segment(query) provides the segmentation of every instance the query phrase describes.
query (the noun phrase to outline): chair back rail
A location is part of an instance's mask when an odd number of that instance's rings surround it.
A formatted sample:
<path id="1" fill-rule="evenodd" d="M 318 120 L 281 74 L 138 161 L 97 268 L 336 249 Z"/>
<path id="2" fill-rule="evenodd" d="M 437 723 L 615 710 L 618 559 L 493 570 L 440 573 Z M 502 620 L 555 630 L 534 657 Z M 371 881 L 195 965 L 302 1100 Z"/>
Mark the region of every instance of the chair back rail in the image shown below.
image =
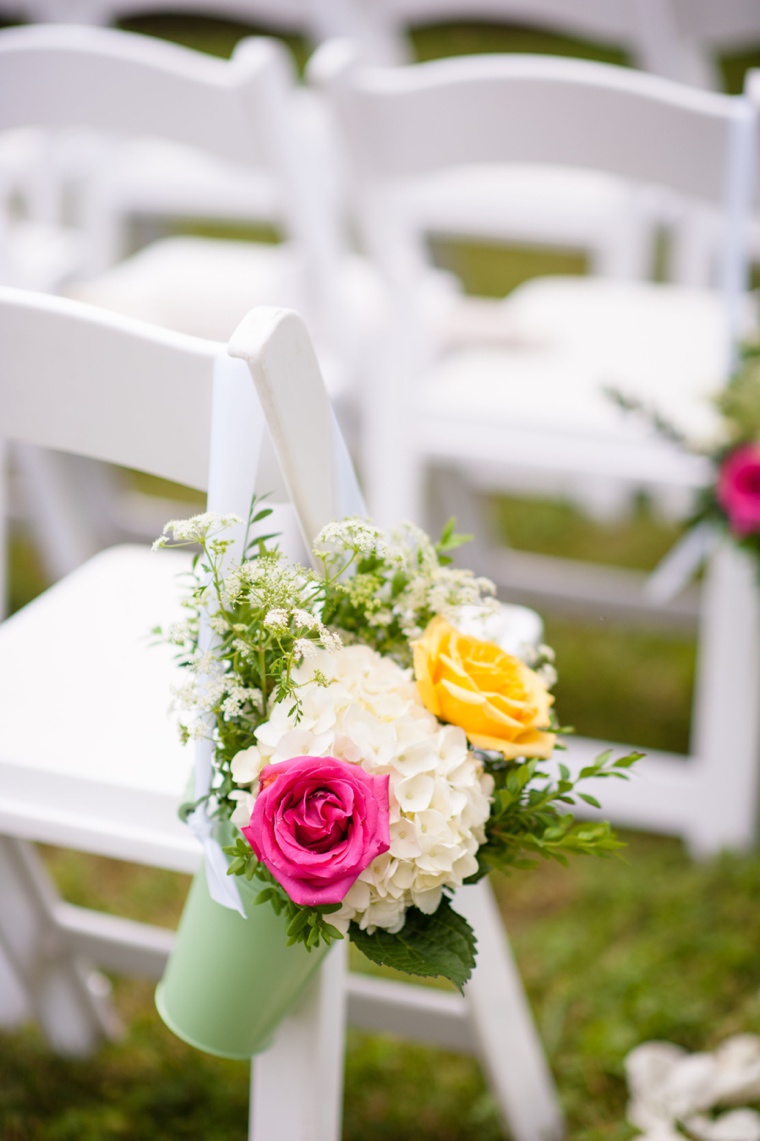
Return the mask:
<path id="1" fill-rule="evenodd" d="M 14 381 L 0 386 L 0 422 L 4 436 L 130 467 L 202 490 L 208 486 L 209 437 L 215 361 L 224 353 L 224 346 L 145 325 L 122 316 L 52 296 L 0 288 L 0 338 L 5 375 Z"/>
<path id="2" fill-rule="evenodd" d="M 309 74 L 329 90 L 349 143 L 357 172 L 379 180 L 410 178 L 449 167 L 477 164 L 531 163 L 588 167 L 636 181 L 663 184 L 687 196 L 720 206 L 726 197 L 725 166 L 730 147 L 753 148 L 755 112 L 743 99 L 689 88 L 658 77 L 588 61 L 535 56 L 485 56 L 438 60 L 408 68 L 361 68 L 349 45 L 332 43 L 319 52 Z M 569 130 L 569 124 L 583 124 L 583 130 Z M 681 141 L 677 149 L 670 144 L 675 137 Z"/>
<path id="3" fill-rule="evenodd" d="M 287 52 L 281 44 L 263 39 L 244 42 L 232 64 L 159 40 L 101 28 L 35 27 L 7 29 L 0 38 L 0 127 L 34 126 L 55 127 L 76 125 L 140 136 L 151 136 L 199 147 L 224 160 L 247 163 L 259 155 L 269 156 L 271 132 L 259 96 L 275 76 L 285 85 L 292 80 Z"/>

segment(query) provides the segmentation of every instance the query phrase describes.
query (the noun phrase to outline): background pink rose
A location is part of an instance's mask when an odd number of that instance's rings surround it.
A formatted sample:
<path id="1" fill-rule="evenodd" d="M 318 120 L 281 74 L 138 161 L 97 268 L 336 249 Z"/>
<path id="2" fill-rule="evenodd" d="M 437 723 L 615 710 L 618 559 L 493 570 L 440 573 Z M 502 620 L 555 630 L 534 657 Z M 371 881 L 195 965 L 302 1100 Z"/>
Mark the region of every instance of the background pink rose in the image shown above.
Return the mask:
<path id="1" fill-rule="evenodd" d="M 256 856 L 269 870 L 296 904 L 309 906 L 340 903 L 358 876 L 378 855 L 390 848 L 388 791 L 389 777 L 367 774 L 361 767 L 330 757 L 299 756 L 291 760 L 264 767 L 260 775 L 260 790 L 253 807 L 250 824 L 242 829 Z"/>
<path id="2" fill-rule="evenodd" d="M 746 444 L 731 452 L 722 465 L 720 470 L 717 487 L 717 495 L 718 501 L 727 514 L 731 530 L 737 535 L 742 537 L 754 533 L 760 532 L 760 446 L 753 444 Z"/>

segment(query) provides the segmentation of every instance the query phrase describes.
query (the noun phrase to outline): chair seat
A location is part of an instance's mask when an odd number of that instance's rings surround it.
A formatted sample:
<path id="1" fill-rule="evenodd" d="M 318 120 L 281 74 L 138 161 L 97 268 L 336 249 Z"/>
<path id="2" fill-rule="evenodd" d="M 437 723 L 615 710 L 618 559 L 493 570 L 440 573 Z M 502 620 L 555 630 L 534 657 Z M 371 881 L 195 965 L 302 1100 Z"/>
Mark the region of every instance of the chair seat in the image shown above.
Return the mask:
<path id="1" fill-rule="evenodd" d="M 140 546 L 120 546 L 100 553 L 0 626 L 0 828 L 4 833 L 177 870 L 192 871 L 199 860 L 200 847 L 176 814 L 193 766 L 193 747 L 182 746 L 168 709 L 171 683 L 180 673 L 171 647 L 156 644 L 151 629 L 181 616 L 178 572 L 188 569 L 188 559 L 173 552 L 156 554 Z M 124 693 L 130 693 L 128 710 L 124 709 Z"/>
<path id="2" fill-rule="evenodd" d="M 294 246 L 287 243 L 275 244 L 181 236 L 156 241 L 97 277 L 71 285 L 66 291 L 68 296 L 183 333 L 222 342 L 253 306 L 264 304 L 311 312 L 310 327 L 322 361 L 327 387 L 332 399 L 342 399 L 354 385 L 354 373 L 369 340 L 381 325 L 385 300 L 376 273 L 362 257 L 345 257 L 340 265 L 338 281 L 342 302 L 351 314 L 351 321 L 343 322 L 342 336 L 347 343 L 337 346 L 307 296 L 306 269 Z"/>
<path id="3" fill-rule="evenodd" d="M 140 213 L 199 219 L 234 220 L 245 223 L 260 222 L 278 226 L 286 222 L 281 187 L 270 169 L 223 161 L 202 150 L 163 139 L 137 137 L 123 141 L 116 149 L 109 148 L 107 169 L 98 183 L 101 207 L 120 216 Z M 290 130 L 299 136 L 300 145 L 316 156 L 331 156 L 314 174 L 327 186 L 334 187 L 336 167 L 329 130 L 320 98 L 305 86 L 292 91 Z"/>
<path id="4" fill-rule="evenodd" d="M 116 156 L 112 156 L 107 181 L 107 200 L 110 208 L 135 213 L 203 218 L 208 216 L 248 222 L 260 218 L 269 223 L 281 217 L 275 181 L 264 172 L 222 163 L 192 148 L 150 139 L 138 139 L 124 144 Z"/>
<path id="5" fill-rule="evenodd" d="M 563 470 L 588 470 L 595 450 L 599 475 L 698 486 L 708 477 L 708 465 L 659 438 L 642 418 L 623 415 L 603 389 L 611 387 L 636 397 L 674 422 L 690 439 L 713 441 L 719 424 L 710 399 L 721 386 L 725 372 L 726 326 L 719 301 L 709 293 L 669 286 L 602 282 L 579 278 L 549 278 L 529 282 L 489 312 L 491 334 L 488 345 L 444 354 L 431 377 L 421 386 L 420 405 L 425 449 L 435 454 L 468 454 L 475 432 L 481 437 L 477 455 L 483 460 L 509 464 L 510 455 L 522 465 L 534 450 L 536 465 Z"/>
<path id="6" fill-rule="evenodd" d="M 18 221 L 9 227 L 6 235 L 8 264 L 4 269 L 5 282 L 20 288 L 45 291 L 54 290 L 81 272 L 84 255 L 84 249 L 81 235 L 69 228 L 26 221 Z"/>
<path id="7" fill-rule="evenodd" d="M 302 275 L 299 259 L 291 246 L 180 236 L 156 241 L 99 276 L 71 287 L 66 291 L 70 296 L 147 322 L 206 339 L 223 341 L 252 306 L 263 304 L 297 307 L 302 301 L 299 279 Z"/>
<path id="8" fill-rule="evenodd" d="M 403 199 L 410 217 L 420 225 L 435 232 L 500 240 L 576 247 L 580 249 L 594 248 L 614 240 L 616 227 L 625 219 L 631 206 L 631 190 L 622 180 L 588 171 L 523 165 L 499 168 L 466 167 L 427 177 L 417 187 L 405 190 Z"/>

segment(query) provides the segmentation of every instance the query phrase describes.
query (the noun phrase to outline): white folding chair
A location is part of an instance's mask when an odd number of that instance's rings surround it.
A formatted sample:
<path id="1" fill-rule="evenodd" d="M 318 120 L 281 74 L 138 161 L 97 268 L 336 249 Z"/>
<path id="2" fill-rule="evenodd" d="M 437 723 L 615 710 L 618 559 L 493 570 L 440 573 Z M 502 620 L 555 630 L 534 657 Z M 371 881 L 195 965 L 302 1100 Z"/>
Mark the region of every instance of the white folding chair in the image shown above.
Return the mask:
<path id="1" fill-rule="evenodd" d="M 684 44 L 695 61 L 694 67 L 701 70 L 706 77 L 705 86 L 722 87 L 714 61 L 719 54 L 739 52 L 760 44 L 760 10 L 754 0 L 669 0 Z"/>
<path id="2" fill-rule="evenodd" d="M 329 95 L 352 161 L 356 215 L 366 242 L 396 293 L 395 326 L 381 376 L 367 391 L 366 420 L 374 426 L 364 462 L 369 502 L 376 517 L 391 518 L 402 508 L 422 516 L 424 477 L 431 465 L 453 469 L 473 488 L 611 492 L 627 486 L 688 495 L 708 477 L 707 466 L 623 419 L 601 388 L 616 385 L 660 409 L 687 430 L 710 430 L 709 396 L 726 378 L 732 343 L 741 327 L 745 258 L 743 231 L 751 205 L 757 114 L 746 99 L 696 91 L 653 77 L 582 61 L 523 57 L 473 57 L 394 69 L 362 68 L 345 45 L 326 45 L 314 60 L 312 74 Z M 449 353 L 434 341 L 415 303 L 413 257 L 398 200 L 429 173 L 465 164 L 511 161 L 577 164 L 668 187 L 721 209 L 724 226 L 718 291 L 691 291 L 672 286 L 555 278 L 529 282 L 502 303 L 500 340 Z M 757 702 L 748 696 L 758 687 L 756 605 L 750 570 L 728 547 L 716 553 L 702 595 L 702 642 L 689 763 L 672 755 L 650 753 L 632 787 L 606 790 L 605 809 L 624 823 L 682 834 L 695 852 L 750 845 L 755 837 L 758 733 Z M 656 619 L 669 616 L 642 591 L 641 581 L 595 568 L 493 550 L 482 568 L 514 596 Z M 598 743 L 575 740 L 568 755 L 583 763 Z"/>
<path id="3" fill-rule="evenodd" d="M 197 868 L 201 851 L 176 814 L 191 761 L 166 716 L 166 698 L 175 669 L 169 647 L 150 647 L 146 633 L 177 610 L 175 575 L 187 560 L 128 545 L 101 553 L 0 626 L 0 976 L 0 1021 L 7 1023 L 33 1012 L 56 1050 L 85 1054 L 110 1027 L 109 1011 L 88 970 L 91 966 L 158 978 L 172 942 L 169 932 L 70 906 L 58 898 L 29 841 L 41 841 L 188 873 Z M 264 309 L 251 313 L 226 347 L 161 330 L 53 297 L 0 290 L 0 421 L 7 436 L 96 456 L 209 491 L 209 509 L 245 515 L 253 489 L 271 489 L 278 504 L 290 495 L 301 532 L 309 538 L 327 521 L 361 509 L 362 501 L 305 328 L 296 314 Z M 561 1121 L 546 1064 L 492 898 L 484 885 L 462 892 L 462 905 L 479 933 L 480 964 L 464 998 L 356 975 L 345 982 L 342 952 L 333 955 L 301 1006 L 286 1022 L 273 1048 L 255 1065 L 250 1136 L 256 1141 L 338 1141 L 345 1005 L 352 1022 L 480 1054 L 517 1141 L 560 1137 Z M 46 675 L 58 679 L 44 694 L 44 717 L 33 695 L 43 641 Z M 277 507 L 284 547 L 303 556 L 292 519 Z"/>
<path id="4" fill-rule="evenodd" d="M 0 129 L 34 128 L 57 132 L 86 131 L 100 135 L 105 182 L 119 177 L 119 145 L 113 172 L 108 166 L 110 139 L 134 139 L 174 146 L 234 167 L 241 179 L 264 169 L 289 239 L 279 245 L 179 237 L 153 243 L 109 272 L 81 283 L 74 291 L 78 298 L 191 334 L 222 339 L 254 303 L 290 304 L 307 313 L 318 341 L 333 394 L 347 398 L 361 363 L 360 347 L 375 317 L 378 297 L 362 268 L 339 255 L 330 213 L 322 196 L 324 164 L 312 160 L 295 108 L 292 69 L 284 46 L 266 38 L 244 42 L 229 63 L 146 37 L 99 28 L 37 26 L 0 31 Z M 70 526 L 57 542 L 50 528 L 43 549 L 52 575 L 65 573 L 109 538 L 134 525 L 131 514 L 125 518 L 120 502 L 104 488 L 101 498 L 106 508 L 87 535 Z M 78 474 L 58 459 L 25 453 L 23 461 L 28 476 L 44 489 L 49 518 L 66 518 Z M 82 214 L 87 248 L 98 249 L 101 216 L 97 200 L 104 187 L 99 178 L 84 196 Z M 341 309 L 348 303 L 355 320 L 337 320 L 339 291 Z"/>
<path id="5" fill-rule="evenodd" d="M 594 42 L 617 45 L 628 52 L 639 68 L 672 78 L 685 78 L 674 73 L 677 67 L 673 57 L 676 53 L 677 30 L 660 14 L 668 8 L 670 0 L 623 0 L 614 4 L 600 0 L 468 0 L 388 0 L 373 17 L 382 24 L 387 34 L 400 39 L 407 26 L 457 20 L 462 20 L 523 25 Z"/>
<path id="6" fill-rule="evenodd" d="M 244 170 L 263 166 L 275 186 L 289 242 L 273 245 L 183 238 L 154 244 L 107 280 L 89 281 L 86 299 L 131 315 L 206 337 L 222 322 L 227 331 L 258 301 L 298 304 L 319 324 L 320 298 L 317 264 L 331 241 L 320 214 L 321 198 L 318 182 L 307 185 L 307 159 L 300 127 L 289 111 L 294 74 L 284 46 L 270 39 L 245 40 L 228 62 L 151 38 L 103 28 L 36 26 L 5 29 L 0 35 L 3 128 L 34 127 L 58 130 L 76 127 L 102 133 L 104 137 L 150 138 L 197 150 Z M 87 227 L 89 202 L 85 202 L 83 225 Z"/>
<path id="7" fill-rule="evenodd" d="M 411 223 L 425 233 L 490 242 L 567 249 L 586 254 L 590 272 L 608 278 L 637 280 L 652 273 L 652 233 L 661 220 L 663 204 L 611 174 L 529 164 L 511 165 L 485 172 L 472 165 L 439 172 L 406 197 L 405 208 Z M 671 0 L 623 0 L 614 4 L 599 0 L 390 0 L 367 8 L 366 25 L 357 37 L 363 58 L 376 63 L 408 63 L 412 57 L 406 34 L 414 26 L 452 21 L 482 21 L 492 24 L 514 24 L 595 43 L 616 45 L 628 53 L 636 67 L 687 82 L 702 82 L 702 76 L 685 57 L 682 37 L 671 10 Z"/>
<path id="8" fill-rule="evenodd" d="M 164 140 L 133 138 L 106 151 L 108 172 L 99 171 L 97 199 L 91 206 L 97 209 L 97 218 L 91 229 L 87 270 L 90 275 L 101 273 L 130 253 L 135 222 L 145 218 L 172 222 L 203 219 L 235 225 L 265 225 L 289 233 L 288 209 L 284 208 L 278 176 L 270 168 L 265 155 L 257 166 L 254 153 L 244 166 Z M 53 0 L 19 0 L 19 11 L 32 21 L 108 26 L 125 17 L 177 12 L 225 19 L 277 33 L 301 33 L 312 45 L 337 35 L 361 36 L 364 19 L 363 5 L 353 0 L 227 0 L 211 5 L 205 0 L 82 0 L 62 5 Z M 311 94 L 302 90 L 295 96 L 293 114 L 298 115 L 308 136 L 318 136 L 314 144 L 320 154 L 329 144 L 320 136 L 320 113 Z M 105 164 L 97 147 L 87 156 L 80 156 L 74 172 L 77 182 Z M 311 164 L 309 178 L 331 178 L 329 161 Z"/>
<path id="9" fill-rule="evenodd" d="M 207 0 L 68 0 L 64 8 L 55 0 L 4 0 L 3 7 L 33 22 L 64 23 L 106 26 L 131 15 L 140 14 L 179 12 L 235 21 L 245 24 L 271 26 L 289 31 L 304 33 L 316 41 L 345 30 L 352 11 L 350 0 L 340 0 L 327 5 L 318 0 L 215 0 L 211 3 Z"/>

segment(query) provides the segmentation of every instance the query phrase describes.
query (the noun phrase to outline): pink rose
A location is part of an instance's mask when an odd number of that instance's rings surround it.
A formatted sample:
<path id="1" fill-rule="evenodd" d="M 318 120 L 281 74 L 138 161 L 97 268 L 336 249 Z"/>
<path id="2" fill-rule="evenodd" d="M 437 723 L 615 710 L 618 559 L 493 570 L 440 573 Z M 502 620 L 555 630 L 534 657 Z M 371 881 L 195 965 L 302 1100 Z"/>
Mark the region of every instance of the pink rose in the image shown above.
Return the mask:
<path id="1" fill-rule="evenodd" d="M 388 788 L 389 776 L 371 776 L 360 767 L 332 757 L 299 756 L 288 761 L 266 766 L 260 774 L 260 790 L 253 807 L 250 824 L 242 829 L 256 856 L 269 870 L 296 904 L 310 906 L 341 902 L 359 875 L 376 857 L 390 848 Z"/>
<path id="2" fill-rule="evenodd" d="M 717 500 L 728 516 L 731 531 L 741 537 L 760 531 L 760 446 L 753 444 L 746 444 L 731 452 L 721 466 L 717 487 Z"/>

